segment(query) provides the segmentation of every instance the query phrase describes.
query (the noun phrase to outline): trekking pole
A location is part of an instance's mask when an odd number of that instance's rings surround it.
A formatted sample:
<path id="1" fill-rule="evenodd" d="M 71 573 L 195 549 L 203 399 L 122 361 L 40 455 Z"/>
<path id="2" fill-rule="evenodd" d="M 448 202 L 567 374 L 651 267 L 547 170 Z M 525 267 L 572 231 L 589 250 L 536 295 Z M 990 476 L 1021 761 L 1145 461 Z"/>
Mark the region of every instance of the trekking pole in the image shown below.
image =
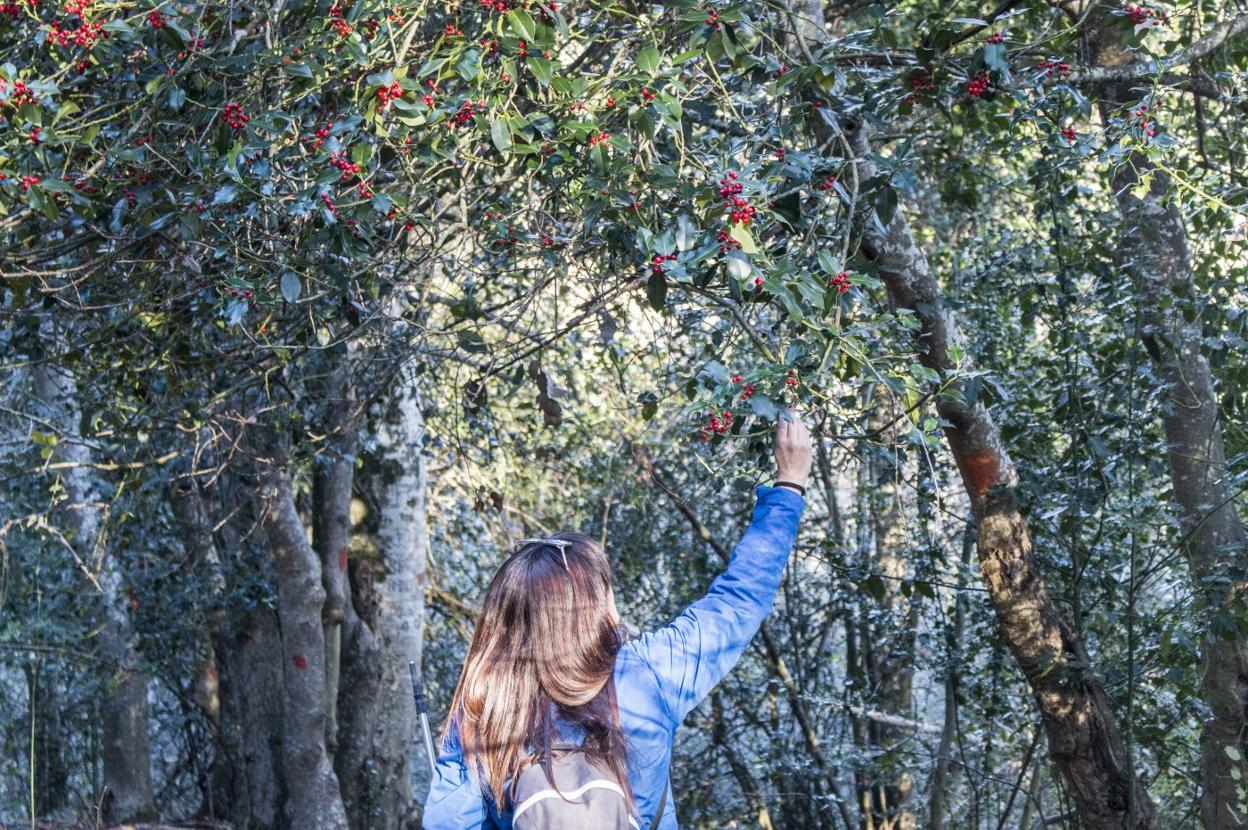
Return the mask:
<path id="1" fill-rule="evenodd" d="M 416 710 L 419 717 L 423 738 L 432 777 L 436 774 L 436 757 L 434 750 L 426 708 L 426 701 L 423 686 L 418 678 L 416 665 L 414 661 L 409 661 L 409 671 L 413 692 Z"/>

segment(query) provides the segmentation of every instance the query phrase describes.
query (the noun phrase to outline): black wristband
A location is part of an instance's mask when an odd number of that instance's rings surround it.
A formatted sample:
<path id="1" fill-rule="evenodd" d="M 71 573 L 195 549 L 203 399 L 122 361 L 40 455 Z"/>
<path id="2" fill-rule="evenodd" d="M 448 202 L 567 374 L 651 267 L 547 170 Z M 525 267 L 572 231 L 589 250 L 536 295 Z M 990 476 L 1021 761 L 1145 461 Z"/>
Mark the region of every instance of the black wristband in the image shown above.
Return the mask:
<path id="1" fill-rule="evenodd" d="M 780 480 L 775 482 L 775 487 L 785 486 L 796 489 L 803 498 L 806 492 L 806 488 L 799 484 L 792 482 Z"/>

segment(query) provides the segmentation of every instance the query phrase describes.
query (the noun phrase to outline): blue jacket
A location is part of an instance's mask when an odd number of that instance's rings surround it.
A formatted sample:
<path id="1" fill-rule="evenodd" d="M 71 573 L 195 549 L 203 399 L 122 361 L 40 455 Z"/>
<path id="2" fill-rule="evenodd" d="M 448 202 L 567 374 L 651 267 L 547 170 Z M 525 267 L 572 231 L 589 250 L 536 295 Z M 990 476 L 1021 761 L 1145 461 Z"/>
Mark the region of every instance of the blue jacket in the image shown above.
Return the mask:
<path id="1" fill-rule="evenodd" d="M 759 486 L 751 524 L 733 552 L 728 569 L 714 581 L 706 596 L 691 605 L 668 626 L 625 643 L 617 656 L 614 673 L 621 724 L 628 741 L 629 779 L 644 829 L 649 827 L 668 782 L 673 737 L 683 719 L 733 667 L 770 611 L 797 531 L 805 501 L 792 490 Z M 437 761 L 435 776 L 425 803 L 423 823 L 424 830 L 473 830 L 496 827 L 510 830 L 510 816 L 497 814 L 483 796 L 475 774 L 465 766 L 456 732 L 452 729 Z M 658 830 L 678 830 L 674 800 L 670 792 Z"/>

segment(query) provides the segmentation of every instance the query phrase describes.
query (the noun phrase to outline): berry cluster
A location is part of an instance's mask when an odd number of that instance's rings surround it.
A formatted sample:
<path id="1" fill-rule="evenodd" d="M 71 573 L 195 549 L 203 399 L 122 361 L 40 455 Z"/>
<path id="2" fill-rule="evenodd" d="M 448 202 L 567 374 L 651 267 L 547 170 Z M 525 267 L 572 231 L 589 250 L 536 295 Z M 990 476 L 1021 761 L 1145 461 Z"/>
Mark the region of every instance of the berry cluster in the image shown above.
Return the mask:
<path id="1" fill-rule="evenodd" d="M 1125 12 L 1133 24 L 1137 26 L 1148 23 L 1159 25 L 1166 23 L 1167 19 L 1165 12 L 1146 7 L 1132 5 L 1124 7 Z"/>
<path id="2" fill-rule="evenodd" d="M 992 33 L 986 38 L 986 42 L 990 44 L 998 44 L 1003 43 L 1005 39 L 1003 33 Z"/>
<path id="3" fill-rule="evenodd" d="M 36 175 L 24 175 L 19 178 L 20 188 L 23 191 L 28 191 L 31 187 L 40 183 L 41 179 Z"/>
<path id="4" fill-rule="evenodd" d="M 459 110 L 455 112 L 447 123 L 447 128 L 452 129 L 462 127 L 470 122 L 484 106 L 484 101 L 477 102 L 465 101 L 461 106 Z"/>
<path id="5" fill-rule="evenodd" d="M 321 193 L 320 197 L 326 210 L 333 215 L 336 211 L 335 207 L 333 204 L 328 193 Z"/>
<path id="6" fill-rule="evenodd" d="M 464 32 L 452 23 L 448 23 L 444 31 L 444 35 L 449 38 L 456 37 L 462 37 Z"/>
<path id="7" fill-rule="evenodd" d="M 700 434 L 703 440 L 710 440 L 716 434 L 724 434 L 730 429 L 733 423 L 733 416 L 730 410 L 724 410 L 721 416 L 718 416 L 713 413 L 708 414 L 708 423 L 700 429 Z"/>
<path id="8" fill-rule="evenodd" d="M 392 100 L 401 98 L 404 93 L 400 84 L 396 81 L 387 86 L 381 86 L 378 90 L 377 95 L 380 101 L 380 109 L 384 109 L 388 108 Z"/>
<path id="9" fill-rule="evenodd" d="M 1070 144 L 1074 144 L 1076 140 L 1076 132 L 1073 127 L 1063 127 L 1060 131 L 1062 138 Z"/>
<path id="10" fill-rule="evenodd" d="M 316 130 L 314 140 L 311 141 L 311 149 L 316 150 L 320 149 L 328 138 L 334 125 L 333 122 L 328 122 L 325 126 Z"/>
<path id="11" fill-rule="evenodd" d="M 720 229 L 717 234 L 716 238 L 719 246 L 720 253 L 726 253 L 732 250 L 738 250 L 742 247 L 741 243 L 730 235 L 728 231 Z"/>
<path id="12" fill-rule="evenodd" d="M 967 86 L 967 91 L 972 97 L 979 98 L 987 91 L 990 83 L 987 70 L 980 72 L 971 79 Z"/>
<path id="13" fill-rule="evenodd" d="M 250 118 L 243 111 L 241 105 L 235 102 L 229 102 L 225 105 L 222 118 L 225 122 L 236 131 L 244 129 Z"/>
<path id="14" fill-rule="evenodd" d="M 152 28 L 158 30 L 162 29 L 167 25 L 167 21 L 163 13 L 159 10 L 152 10 L 147 16 L 147 21 Z"/>
<path id="15" fill-rule="evenodd" d="M 331 153 L 329 157 L 330 164 L 341 172 L 340 181 L 344 181 L 359 174 L 360 169 L 359 165 L 346 159 L 344 153 Z"/>
<path id="16" fill-rule="evenodd" d="M 1156 128 L 1154 124 L 1149 121 L 1149 105 L 1142 103 L 1133 113 L 1136 120 L 1136 125 L 1147 138 L 1152 139 L 1156 134 Z"/>
<path id="17" fill-rule="evenodd" d="M 496 12 L 502 14 L 509 12 L 515 5 L 509 0 L 481 0 L 482 5 L 488 12 Z"/>
<path id="18" fill-rule="evenodd" d="M 1071 70 L 1071 64 L 1064 62 L 1045 59 L 1040 61 L 1037 67 L 1045 77 L 1054 72 L 1063 78 L 1069 77 Z"/>
<path id="19" fill-rule="evenodd" d="M 18 80 L 13 83 L 13 87 L 12 91 L 7 99 L 0 103 L 9 104 L 15 107 L 19 107 L 28 104 L 33 103 L 35 99 L 33 92 L 24 81 Z M 4 81 L 0 78 L 0 92 L 4 91 Z"/>
<path id="20" fill-rule="evenodd" d="M 50 23 L 47 38 L 47 42 L 54 42 L 61 47 L 76 46 L 82 47 L 88 50 L 92 49 L 98 40 L 108 37 L 108 33 L 103 31 L 103 21 L 98 21 L 94 23 L 80 19 L 78 27 L 74 29 L 63 28 L 56 23 Z"/>
<path id="21" fill-rule="evenodd" d="M 651 267 L 652 273 L 661 275 L 666 273 L 663 263 L 667 261 L 673 261 L 677 259 L 677 254 L 673 253 L 668 255 L 659 254 L 655 254 L 652 259 Z"/>
<path id="22" fill-rule="evenodd" d="M 774 151 L 775 158 L 779 161 L 784 161 L 787 151 L 785 147 L 781 146 Z"/>
<path id="23" fill-rule="evenodd" d="M 831 278 L 830 283 L 832 287 L 837 289 L 839 293 L 844 294 L 850 289 L 850 276 L 848 272 L 842 271 Z"/>
<path id="24" fill-rule="evenodd" d="M 65 4 L 64 9 L 67 14 L 83 18 L 92 4 L 93 0 L 68 0 Z"/>
<path id="25" fill-rule="evenodd" d="M 774 76 L 777 79 L 781 78 L 792 70 L 787 64 L 783 64 L 775 71 Z"/>
<path id="26" fill-rule="evenodd" d="M 824 180 L 819 183 L 818 188 L 821 191 L 825 191 L 833 190 L 837 181 L 836 177 L 833 175 L 829 175 Z"/>
<path id="27" fill-rule="evenodd" d="M 795 388 L 799 385 L 799 381 L 794 372 L 790 370 L 786 378 L 786 385 L 790 388 Z"/>
<path id="28" fill-rule="evenodd" d="M 353 28 L 345 19 L 345 9 L 341 3 L 336 3 L 331 8 L 329 12 L 333 27 L 342 40 L 346 38 L 353 32 Z"/>
<path id="29" fill-rule="evenodd" d="M 647 103 L 653 101 L 657 95 L 648 87 L 644 87 L 641 91 L 641 96 Z"/>
<path id="30" fill-rule="evenodd" d="M 589 144 L 591 147 L 608 142 L 610 137 L 609 133 L 604 131 L 598 134 L 589 136 Z"/>
<path id="31" fill-rule="evenodd" d="M 757 211 L 749 201 L 740 196 L 743 190 L 743 186 L 738 180 L 737 172 L 730 171 L 726 177 L 720 181 L 719 194 L 725 201 L 725 206 L 730 210 L 730 221 L 744 225 L 748 225 Z"/>
<path id="32" fill-rule="evenodd" d="M 707 9 L 707 13 L 706 24 L 714 29 L 718 29 L 720 25 L 719 21 L 720 15 L 717 9 L 713 6 Z"/>
<path id="33" fill-rule="evenodd" d="M 425 81 L 429 87 L 429 91 L 421 96 L 421 101 L 431 108 L 435 106 L 436 97 L 440 92 L 437 87 L 436 81 L 431 77 Z"/>
<path id="34" fill-rule="evenodd" d="M 40 136 L 41 128 L 42 127 L 36 126 L 29 131 L 28 136 L 29 140 L 37 147 L 41 142 Z"/>

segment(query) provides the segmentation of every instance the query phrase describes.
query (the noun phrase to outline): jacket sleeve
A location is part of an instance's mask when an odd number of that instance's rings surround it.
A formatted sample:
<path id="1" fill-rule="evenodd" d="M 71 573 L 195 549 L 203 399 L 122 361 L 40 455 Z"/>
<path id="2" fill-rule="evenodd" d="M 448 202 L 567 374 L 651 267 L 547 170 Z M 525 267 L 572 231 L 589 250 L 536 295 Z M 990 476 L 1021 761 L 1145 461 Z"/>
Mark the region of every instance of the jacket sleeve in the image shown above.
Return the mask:
<path id="1" fill-rule="evenodd" d="M 733 551 L 728 568 L 714 582 L 705 596 L 690 606 L 668 626 L 634 640 L 635 647 L 655 673 L 661 695 L 674 728 L 734 666 L 770 611 L 794 542 L 805 500 L 790 489 L 759 486 L 751 524 Z"/>
<path id="2" fill-rule="evenodd" d="M 422 824 L 423 830 L 484 830 L 486 818 L 485 801 L 476 777 L 470 773 L 464 761 L 457 731 L 452 725 L 435 765 L 434 775 L 424 806 Z"/>

